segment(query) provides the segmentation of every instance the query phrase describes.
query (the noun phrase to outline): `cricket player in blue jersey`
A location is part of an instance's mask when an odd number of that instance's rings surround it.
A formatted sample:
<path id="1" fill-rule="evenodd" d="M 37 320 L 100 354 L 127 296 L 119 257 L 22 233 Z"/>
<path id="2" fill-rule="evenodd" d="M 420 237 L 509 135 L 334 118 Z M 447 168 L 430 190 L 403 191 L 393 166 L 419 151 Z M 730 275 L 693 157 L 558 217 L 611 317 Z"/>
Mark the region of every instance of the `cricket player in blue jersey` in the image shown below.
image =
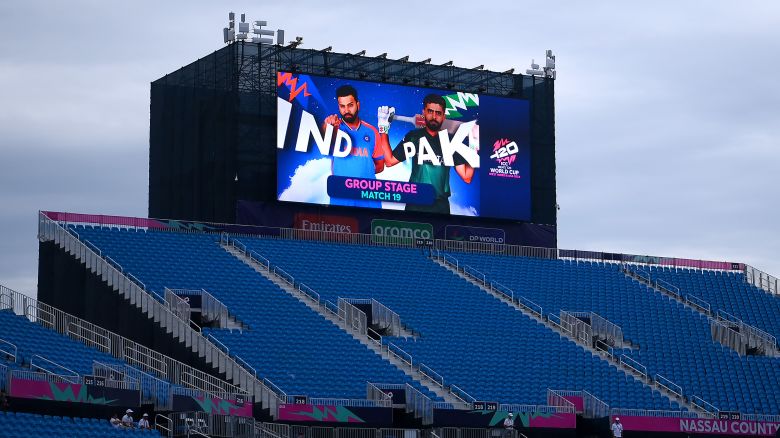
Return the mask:
<path id="1" fill-rule="evenodd" d="M 348 177 L 375 179 L 375 174 L 381 172 L 384 168 L 384 157 L 383 150 L 378 142 L 379 132 L 375 127 L 360 119 L 359 115 L 360 107 L 357 90 L 352 85 L 343 85 L 336 90 L 336 96 L 340 115 L 334 114 L 326 117 L 322 127 L 324 131 L 328 124 L 348 135 L 351 141 L 352 147 L 350 154 L 345 157 L 332 157 L 332 175 Z M 375 208 L 381 208 L 381 202 L 372 200 L 362 200 L 339 198 L 331 198 L 330 205 L 353 206 Z"/>

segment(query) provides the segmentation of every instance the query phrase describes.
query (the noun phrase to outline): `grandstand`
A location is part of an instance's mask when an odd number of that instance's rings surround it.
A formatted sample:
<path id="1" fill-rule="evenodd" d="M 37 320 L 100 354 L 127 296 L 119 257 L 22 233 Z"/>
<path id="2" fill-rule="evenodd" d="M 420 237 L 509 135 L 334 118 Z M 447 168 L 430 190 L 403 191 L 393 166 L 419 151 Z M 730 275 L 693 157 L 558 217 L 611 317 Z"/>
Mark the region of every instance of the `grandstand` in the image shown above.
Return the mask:
<path id="1" fill-rule="evenodd" d="M 741 349 L 714 336 L 725 312 L 744 321 L 741 333 L 775 333 L 770 311 L 778 297 L 750 283 L 741 269 L 701 269 L 608 261 L 591 255 L 579 259 L 563 251 L 532 256 L 507 255 L 521 250 L 507 245 L 470 247 L 460 242 L 436 241 L 434 248 L 408 239 L 262 228 L 242 228 L 241 233 L 184 231 L 165 226 L 164 222 L 132 218 L 97 218 L 81 215 L 43 212 L 38 223 L 43 254 L 55 249 L 61 258 L 74 261 L 103 284 L 102 293 L 124 296 L 124 306 L 148 313 L 146 322 L 166 329 L 161 332 L 202 360 L 187 372 L 163 372 L 181 362 L 48 305 L 5 290 L 0 318 L 9 376 L 14 370 L 82 380 L 100 369 L 122 370 L 127 382 L 145 375 L 143 398 L 160 412 L 161 433 L 186 428 L 186 418 L 177 423 L 171 402 L 162 395 L 201 393 L 255 401 L 251 422 L 228 409 L 225 421 L 248 434 L 270 433 L 277 422 L 288 423 L 304 410 L 290 411 L 297 404 L 313 407 L 306 415 L 357 416 L 381 427 L 383 410 L 398 410 L 421 428 L 454 425 L 451 414 L 461 412 L 464 417 L 481 409 L 527 414 L 523 434 L 574 432 L 542 421 L 577 414 L 582 422 L 618 415 L 628 418 L 654 418 L 658 413 L 681 422 L 698 419 L 717 421 L 724 413 L 771 429 L 778 417 L 777 345 Z M 41 298 L 53 303 L 79 296 L 58 296 L 58 290 L 78 290 L 79 282 L 42 291 Z M 133 353 L 120 354 L 100 337 L 123 341 Z M 206 317 L 206 307 L 219 309 L 220 318 Z M 758 300 L 766 300 L 766 313 L 751 307 Z M 219 430 L 213 415 L 200 421 Z M 155 357 L 172 365 L 155 367 Z"/>

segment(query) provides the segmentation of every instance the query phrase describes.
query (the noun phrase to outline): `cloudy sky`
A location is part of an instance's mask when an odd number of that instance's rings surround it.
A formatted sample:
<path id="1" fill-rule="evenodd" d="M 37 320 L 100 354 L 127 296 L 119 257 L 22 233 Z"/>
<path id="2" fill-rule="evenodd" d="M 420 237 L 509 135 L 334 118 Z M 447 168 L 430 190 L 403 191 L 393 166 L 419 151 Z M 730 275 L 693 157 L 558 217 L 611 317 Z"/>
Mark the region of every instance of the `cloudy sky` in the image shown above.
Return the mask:
<path id="1" fill-rule="evenodd" d="M 149 82 L 222 46 L 221 33 L 229 11 L 246 12 L 251 20 L 264 19 L 287 32 L 288 39 L 300 34 L 307 48 L 333 46 L 335 51 L 402 56 L 470 67 L 484 63 L 489 70 L 526 69 L 532 58 L 542 60 L 545 49 L 553 49 L 558 58 L 556 138 L 560 247 L 744 262 L 780 277 L 780 146 L 780 26 L 780 3 L 771 1 L 666 1 L 637 6 L 621 2 L 389 2 L 277 2 L 69 1 L 7 0 L 0 5 L 0 284 L 31 294 L 37 285 L 36 213 L 39 209 L 141 216 L 147 213 L 148 171 Z"/>

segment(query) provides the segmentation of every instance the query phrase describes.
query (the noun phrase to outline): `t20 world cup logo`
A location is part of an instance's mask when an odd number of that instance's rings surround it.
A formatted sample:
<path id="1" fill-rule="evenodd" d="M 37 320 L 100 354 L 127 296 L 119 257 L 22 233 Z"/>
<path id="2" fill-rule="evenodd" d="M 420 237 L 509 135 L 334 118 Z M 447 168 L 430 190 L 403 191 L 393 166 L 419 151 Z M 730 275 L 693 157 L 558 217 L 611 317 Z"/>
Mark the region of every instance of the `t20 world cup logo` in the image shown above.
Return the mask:
<path id="1" fill-rule="evenodd" d="M 503 138 L 496 141 L 493 145 L 493 154 L 489 157 L 496 161 L 496 166 L 490 168 L 489 175 L 508 178 L 520 178 L 519 171 L 513 168 L 513 163 L 515 163 L 517 159 L 519 150 L 517 143 L 505 138 Z"/>

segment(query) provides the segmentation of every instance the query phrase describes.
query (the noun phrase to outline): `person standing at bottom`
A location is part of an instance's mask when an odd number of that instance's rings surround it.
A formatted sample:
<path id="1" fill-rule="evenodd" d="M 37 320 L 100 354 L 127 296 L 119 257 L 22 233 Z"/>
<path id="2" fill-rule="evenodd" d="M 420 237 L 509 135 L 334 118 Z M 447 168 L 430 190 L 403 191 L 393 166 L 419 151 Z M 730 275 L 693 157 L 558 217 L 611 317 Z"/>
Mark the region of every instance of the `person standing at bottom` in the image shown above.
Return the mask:
<path id="1" fill-rule="evenodd" d="M 620 419 L 617 417 L 615 417 L 615 420 L 611 426 L 611 428 L 612 434 L 614 438 L 622 438 L 623 429 L 623 425 L 620 423 Z"/>
<path id="2" fill-rule="evenodd" d="M 514 421 L 515 421 L 512 413 L 510 412 L 503 422 L 504 430 L 504 434 L 505 438 L 512 438 L 514 430 Z"/>

